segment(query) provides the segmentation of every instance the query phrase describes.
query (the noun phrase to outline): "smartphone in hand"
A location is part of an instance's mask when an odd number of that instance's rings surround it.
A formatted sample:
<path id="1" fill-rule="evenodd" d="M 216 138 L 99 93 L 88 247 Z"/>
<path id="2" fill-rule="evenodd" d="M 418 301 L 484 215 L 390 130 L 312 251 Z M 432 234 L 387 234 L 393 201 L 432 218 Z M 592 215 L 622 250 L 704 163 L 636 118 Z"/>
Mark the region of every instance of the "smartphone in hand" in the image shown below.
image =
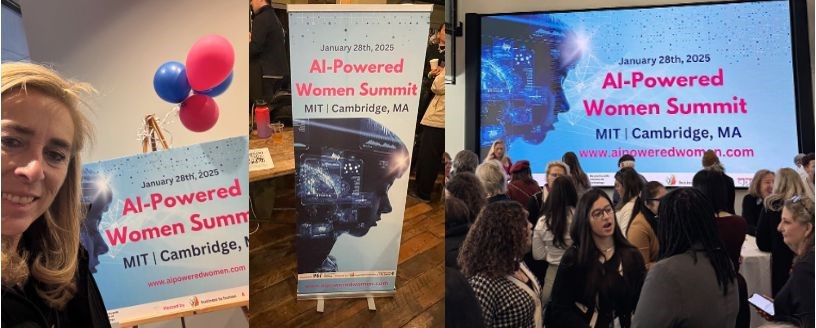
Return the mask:
<path id="1" fill-rule="evenodd" d="M 770 315 L 770 316 L 774 316 L 775 314 L 773 301 L 772 301 L 765 297 L 759 294 L 754 293 L 748 300 L 749 303 L 758 309 Z"/>

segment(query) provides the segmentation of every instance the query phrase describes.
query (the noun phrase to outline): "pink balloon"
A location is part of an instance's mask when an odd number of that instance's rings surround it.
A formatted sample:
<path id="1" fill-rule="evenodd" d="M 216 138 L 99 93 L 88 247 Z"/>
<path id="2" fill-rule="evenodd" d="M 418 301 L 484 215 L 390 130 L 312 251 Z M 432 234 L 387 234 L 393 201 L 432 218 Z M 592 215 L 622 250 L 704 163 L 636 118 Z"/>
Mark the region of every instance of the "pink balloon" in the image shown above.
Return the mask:
<path id="1" fill-rule="evenodd" d="M 186 60 L 186 71 L 189 83 L 193 90 L 200 91 L 207 90 L 217 86 L 225 80 L 229 75 L 233 68 L 234 60 L 234 50 L 230 42 L 225 38 L 219 35 L 209 35 L 201 38 L 192 46 L 188 53 Z"/>
<path id="2" fill-rule="evenodd" d="M 215 125 L 219 117 L 219 109 L 217 104 L 211 97 L 200 94 L 194 94 L 181 103 L 179 115 L 181 123 L 188 129 L 195 132 L 203 132 L 208 130 Z"/>

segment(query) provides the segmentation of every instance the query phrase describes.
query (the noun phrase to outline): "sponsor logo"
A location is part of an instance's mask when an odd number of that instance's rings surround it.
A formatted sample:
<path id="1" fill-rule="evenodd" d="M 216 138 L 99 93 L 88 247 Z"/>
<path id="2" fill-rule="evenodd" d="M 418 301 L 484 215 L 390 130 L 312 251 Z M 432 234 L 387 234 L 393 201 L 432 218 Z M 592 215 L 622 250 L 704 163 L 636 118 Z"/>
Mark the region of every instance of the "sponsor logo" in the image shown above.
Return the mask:
<path id="1" fill-rule="evenodd" d="M 195 307 L 199 306 L 200 302 L 197 296 L 194 296 L 194 297 L 190 299 L 190 303 L 191 307 Z"/>
<path id="2" fill-rule="evenodd" d="M 666 185 L 672 186 L 677 185 L 677 179 L 675 175 L 673 174 L 665 178 Z"/>

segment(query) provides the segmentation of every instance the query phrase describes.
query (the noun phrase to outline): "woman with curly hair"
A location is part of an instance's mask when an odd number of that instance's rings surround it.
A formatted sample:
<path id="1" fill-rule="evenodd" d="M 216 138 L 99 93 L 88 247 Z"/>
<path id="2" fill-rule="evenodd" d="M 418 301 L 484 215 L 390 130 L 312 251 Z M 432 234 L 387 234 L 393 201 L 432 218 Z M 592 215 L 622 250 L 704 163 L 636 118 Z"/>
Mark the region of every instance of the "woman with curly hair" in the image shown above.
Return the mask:
<path id="1" fill-rule="evenodd" d="M 499 201 L 488 204 L 482 211 L 471 228 L 460 251 L 458 260 L 462 273 L 467 277 L 479 303 L 486 327 L 542 327 L 540 289 L 538 281 L 520 259 L 530 250 L 531 244 L 532 225 L 526 220 L 526 211 L 515 201 Z"/>
<path id="2" fill-rule="evenodd" d="M 478 214 L 487 202 L 487 195 L 481 182 L 475 174 L 470 172 L 463 172 L 453 176 L 451 180 L 445 185 L 446 196 L 452 196 L 461 200 L 466 204 L 471 213 L 470 222 L 473 222 Z"/>
<path id="3" fill-rule="evenodd" d="M 91 126 L 80 109 L 82 102 L 80 95 L 94 90 L 88 85 L 66 80 L 50 69 L 32 63 L 3 63 L 2 69 L 2 327 L 110 327 L 106 309 L 89 267 L 88 253 L 80 246 L 80 225 L 83 219 L 80 200 L 81 186 L 81 150 L 91 135 Z"/>
<path id="4" fill-rule="evenodd" d="M 558 269 L 547 311 L 547 325 L 554 327 L 610 327 L 617 317 L 621 327 L 630 327 L 631 317 L 636 307 L 645 275 L 645 267 L 643 259 L 638 250 L 627 241 L 616 224 L 615 213 L 611 200 L 603 190 L 594 187 L 585 193 L 578 202 L 575 212 L 570 234 L 573 244 L 563 255 Z"/>

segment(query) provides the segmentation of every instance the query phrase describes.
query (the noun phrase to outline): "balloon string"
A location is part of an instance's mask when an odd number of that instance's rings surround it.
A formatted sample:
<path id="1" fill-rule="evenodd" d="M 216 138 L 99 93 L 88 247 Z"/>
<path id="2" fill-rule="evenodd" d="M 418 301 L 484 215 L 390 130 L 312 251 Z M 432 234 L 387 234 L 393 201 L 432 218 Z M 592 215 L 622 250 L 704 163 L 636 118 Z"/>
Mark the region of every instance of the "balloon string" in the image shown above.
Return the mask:
<path id="1" fill-rule="evenodd" d="M 174 106 L 171 110 L 166 113 L 162 119 L 157 119 L 159 126 L 164 134 L 169 147 L 172 148 L 173 144 L 173 135 L 169 128 L 172 123 L 175 123 L 175 119 L 178 118 L 179 106 Z M 148 124 L 144 124 L 138 128 L 136 138 L 137 141 L 142 142 L 146 138 L 151 138 L 150 130 Z"/>

